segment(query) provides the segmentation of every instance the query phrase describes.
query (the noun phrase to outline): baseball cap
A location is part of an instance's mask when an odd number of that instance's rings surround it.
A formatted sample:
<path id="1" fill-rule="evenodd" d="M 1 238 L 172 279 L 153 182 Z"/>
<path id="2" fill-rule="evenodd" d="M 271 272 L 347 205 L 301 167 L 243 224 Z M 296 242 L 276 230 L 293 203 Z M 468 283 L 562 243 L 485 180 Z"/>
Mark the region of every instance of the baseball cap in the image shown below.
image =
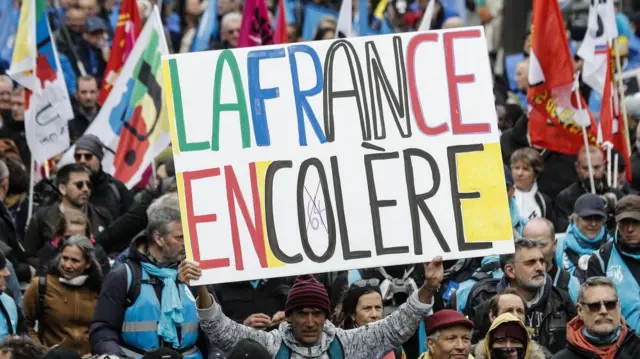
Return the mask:
<path id="1" fill-rule="evenodd" d="M 602 218 L 606 218 L 607 217 L 605 209 L 604 202 L 599 196 L 591 193 L 587 193 L 580 196 L 577 200 L 574 205 L 574 212 L 580 217 L 587 217 L 598 216 Z"/>
<path id="2" fill-rule="evenodd" d="M 640 222 L 640 196 L 636 195 L 627 195 L 617 202 L 615 211 L 616 217 L 616 221 L 618 222 L 624 219 L 632 219 Z"/>
<path id="3" fill-rule="evenodd" d="M 107 26 L 104 20 L 98 17 L 94 16 L 87 18 L 87 22 L 86 31 L 87 33 L 91 33 L 99 31 L 107 31 Z"/>
<path id="4" fill-rule="evenodd" d="M 427 318 L 426 323 L 427 335 L 430 335 L 435 332 L 443 328 L 461 325 L 469 328 L 470 330 L 474 328 L 474 323 L 469 320 L 456 310 L 445 309 L 439 311 Z"/>

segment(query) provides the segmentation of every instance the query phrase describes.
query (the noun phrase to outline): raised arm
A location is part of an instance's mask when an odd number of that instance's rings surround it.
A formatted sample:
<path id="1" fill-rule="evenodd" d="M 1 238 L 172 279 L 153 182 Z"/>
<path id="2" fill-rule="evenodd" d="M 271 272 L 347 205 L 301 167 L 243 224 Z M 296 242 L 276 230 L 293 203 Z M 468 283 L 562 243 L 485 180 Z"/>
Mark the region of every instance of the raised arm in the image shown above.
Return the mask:
<path id="1" fill-rule="evenodd" d="M 441 257 L 437 257 L 431 262 L 425 265 L 425 281 L 422 287 L 416 292 L 409 296 L 408 300 L 389 316 L 382 320 L 357 329 L 337 332 L 345 350 L 345 357 L 364 358 L 380 357 L 384 354 L 398 347 L 408 340 L 415 332 L 424 318 L 432 314 L 433 296 L 439 288 L 444 276 L 444 271 Z"/>

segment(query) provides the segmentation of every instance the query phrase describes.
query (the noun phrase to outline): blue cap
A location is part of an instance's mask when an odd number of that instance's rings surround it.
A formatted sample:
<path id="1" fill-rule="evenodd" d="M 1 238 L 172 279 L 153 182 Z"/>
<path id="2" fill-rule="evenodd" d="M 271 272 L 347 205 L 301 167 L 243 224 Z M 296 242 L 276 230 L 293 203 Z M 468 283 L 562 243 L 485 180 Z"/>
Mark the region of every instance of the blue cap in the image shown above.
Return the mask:
<path id="1" fill-rule="evenodd" d="M 605 209 L 604 200 L 599 196 L 591 193 L 587 193 L 580 196 L 575 203 L 574 208 L 574 212 L 580 217 L 589 217 L 598 216 L 602 218 L 606 218 L 607 217 Z"/>
<path id="2" fill-rule="evenodd" d="M 99 31 L 107 31 L 107 25 L 105 21 L 101 18 L 94 16 L 87 18 L 87 22 L 86 31 L 87 33 L 91 33 Z"/>

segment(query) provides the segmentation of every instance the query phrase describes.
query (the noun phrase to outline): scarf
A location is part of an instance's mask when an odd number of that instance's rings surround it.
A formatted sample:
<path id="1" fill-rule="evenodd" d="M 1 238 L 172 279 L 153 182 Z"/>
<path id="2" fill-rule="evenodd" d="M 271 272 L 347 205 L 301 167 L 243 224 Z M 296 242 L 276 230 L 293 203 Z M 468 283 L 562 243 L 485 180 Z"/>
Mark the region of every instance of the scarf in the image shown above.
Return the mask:
<path id="1" fill-rule="evenodd" d="M 512 228 L 521 236 L 525 223 L 525 219 L 521 218 L 519 214 L 517 205 L 514 197 L 510 197 L 509 200 L 510 217 L 511 219 Z"/>
<path id="2" fill-rule="evenodd" d="M 617 248 L 622 255 L 637 261 L 640 261 L 640 248 L 636 247 L 631 247 L 623 243 L 618 240 L 618 234 L 616 231 L 615 238 Z"/>
<path id="3" fill-rule="evenodd" d="M 538 187 L 536 182 L 534 182 L 530 190 L 526 191 L 521 190 L 516 187 L 514 196 L 517 204 L 519 213 L 521 214 L 523 218 L 529 219 L 543 216 L 542 210 L 536 201 L 536 195 L 538 191 Z"/>
<path id="4" fill-rule="evenodd" d="M 606 335 L 592 334 L 587 330 L 586 326 L 583 326 L 581 332 L 584 338 L 589 342 L 594 345 L 598 347 L 609 345 L 617 342 L 621 334 L 622 326 L 620 325 L 612 332 Z"/>
<path id="5" fill-rule="evenodd" d="M 69 280 L 65 278 L 61 277 L 59 277 L 59 282 L 67 285 L 75 287 L 79 287 L 83 286 L 88 278 L 88 275 L 81 275 L 76 277 Z"/>
<path id="6" fill-rule="evenodd" d="M 178 286 L 176 285 L 177 273 L 177 269 L 173 268 L 160 268 L 150 263 L 142 262 L 141 267 L 152 276 L 159 278 L 163 281 L 163 285 L 161 301 L 161 317 L 158 326 L 158 334 L 167 342 L 172 343 L 174 348 L 179 348 L 179 341 L 177 335 L 176 324 L 180 324 L 184 322 L 183 313 L 183 307 L 180 296 Z"/>
<path id="7" fill-rule="evenodd" d="M 567 231 L 568 234 L 565 239 L 565 245 L 569 248 L 575 252 L 580 255 L 590 255 L 593 251 L 598 249 L 603 238 L 605 234 L 604 224 L 601 229 L 598 233 L 594 238 L 590 238 L 582 233 L 581 231 L 575 223 L 571 223 L 568 228 Z"/>

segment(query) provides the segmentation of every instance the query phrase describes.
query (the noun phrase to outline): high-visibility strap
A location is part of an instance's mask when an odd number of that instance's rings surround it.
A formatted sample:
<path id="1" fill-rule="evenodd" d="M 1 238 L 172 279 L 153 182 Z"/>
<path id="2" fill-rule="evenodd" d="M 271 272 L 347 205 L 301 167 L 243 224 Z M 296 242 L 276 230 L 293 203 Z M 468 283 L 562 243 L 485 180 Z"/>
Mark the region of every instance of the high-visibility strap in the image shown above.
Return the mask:
<path id="1" fill-rule="evenodd" d="M 143 322 L 124 322 L 122 328 L 122 332 L 157 332 L 158 326 L 158 321 L 145 321 Z"/>

